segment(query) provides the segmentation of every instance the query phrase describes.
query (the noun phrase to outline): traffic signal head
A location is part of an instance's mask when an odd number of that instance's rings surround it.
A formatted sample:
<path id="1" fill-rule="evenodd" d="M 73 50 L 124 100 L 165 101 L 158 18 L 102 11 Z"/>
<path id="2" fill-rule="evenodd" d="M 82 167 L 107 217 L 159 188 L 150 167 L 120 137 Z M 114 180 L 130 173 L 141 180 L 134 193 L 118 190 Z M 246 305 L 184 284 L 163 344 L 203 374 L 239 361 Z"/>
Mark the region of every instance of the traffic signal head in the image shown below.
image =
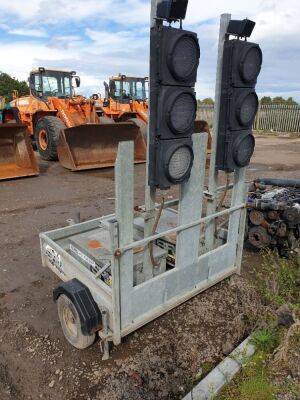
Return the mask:
<path id="1" fill-rule="evenodd" d="M 157 67 L 157 80 L 161 85 L 190 86 L 194 86 L 196 81 L 197 71 L 199 63 L 200 51 L 199 45 L 196 33 L 165 26 L 162 26 L 153 32 L 153 41 L 157 43 L 158 47 L 158 59 L 154 61 Z"/>
<path id="2" fill-rule="evenodd" d="M 155 151 L 156 155 L 155 160 L 155 168 L 159 175 L 157 179 L 159 189 L 166 189 L 173 185 L 181 183 L 189 179 L 191 170 L 193 164 L 194 156 L 191 138 L 182 138 L 184 139 L 170 140 L 158 140 L 155 146 Z"/>
<path id="3" fill-rule="evenodd" d="M 262 61 L 262 53 L 258 44 L 248 42 L 241 40 L 236 39 L 225 42 L 224 48 L 224 61 L 228 61 L 224 65 L 224 78 L 229 79 L 230 84 L 235 87 L 253 87 L 256 85 L 257 79 L 261 69 Z M 232 63 L 230 66 L 230 58 Z"/>
<path id="4" fill-rule="evenodd" d="M 224 44 L 221 91 L 220 108 L 218 132 L 218 142 L 216 163 L 217 169 L 231 172 L 238 168 L 244 167 L 249 164 L 255 146 L 255 142 L 252 132 L 252 128 L 258 107 L 258 99 L 255 89 L 256 82 L 261 69 L 262 61 L 262 53 L 258 44 L 252 43 L 238 39 L 228 40 Z"/>
<path id="5" fill-rule="evenodd" d="M 199 62 L 200 50 L 196 33 L 161 25 L 151 29 L 150 44 L 150 89 L 149 156 L 149 185 L 164 189 L 176 184 L 181 183 L 189 179 L 194 157 L 191 136 L 193 131 L 197 108 L 197 104 L 194 90 Z"/>
<path id="6" fill-rule="evenodd" d="M 189 87 L 177 87 L 161 86 L 159 89 L 157 122 L 157 136 L 161 139 L 175 139 L 190 136 L 193 131 L 194 122 L 196 117 L 197 105 L 194 89 Z"/>

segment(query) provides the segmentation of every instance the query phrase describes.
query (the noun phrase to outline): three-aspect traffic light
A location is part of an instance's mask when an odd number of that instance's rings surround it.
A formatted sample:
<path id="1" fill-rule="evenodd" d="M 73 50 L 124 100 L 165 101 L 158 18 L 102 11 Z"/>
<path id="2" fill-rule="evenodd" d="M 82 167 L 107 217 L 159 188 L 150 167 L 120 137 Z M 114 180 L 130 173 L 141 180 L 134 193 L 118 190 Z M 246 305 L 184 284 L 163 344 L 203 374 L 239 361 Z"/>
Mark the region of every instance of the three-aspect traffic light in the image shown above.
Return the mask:
<path id="1" fill-rule="evenodd" d="M 255 141 L 252 131 L 252 126 L 254 122 L 258 106 L 258 99 L 255 89 L 257 78 L 260 72 L 262 63 L 262 53 L 258 44 L 241 40 L 241 37 L 250 37 L 255 24 L 254 22 L 247 20 L 239 21 L 233 20 L 229 22 L 228 33 L 235 34 L 238 38 L 225 41 L 224 45 L 222 75 L 219 123 L 217 131 L 218 137 L 216 164 L 217 169 L 230 172 L 248 165 L 254 151 Z"/>
<path id="2" fill-rule="evenodd" d="M 194 89 L 200 57 L 200 49 L 196 33 L 163 25 L 151 28 L 150 41 L 150 114 L 149 131 L 150 135 L 149 150 L 149 185 L 162 189 L 168 188 L 172 185 L 184 182 L 189 178 L 194 156 L 192 142 L 192 136 L 197 107 Z"/>

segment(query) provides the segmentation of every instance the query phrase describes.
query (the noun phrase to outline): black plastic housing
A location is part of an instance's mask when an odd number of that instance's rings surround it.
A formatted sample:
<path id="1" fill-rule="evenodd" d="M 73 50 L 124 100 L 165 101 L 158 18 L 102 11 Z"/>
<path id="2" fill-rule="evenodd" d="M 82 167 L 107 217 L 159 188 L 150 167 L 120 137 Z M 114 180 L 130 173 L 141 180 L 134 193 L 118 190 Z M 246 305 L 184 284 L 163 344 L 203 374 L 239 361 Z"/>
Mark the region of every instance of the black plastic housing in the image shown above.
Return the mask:
<path id="1" fill-rule="evenodd" d="M 255 146 L 255 139 L 252 133 L 251 129 L 247 130 L 235 131 L 228 131 L 218 137 L 218 146 L 217 159 L 216 161 L 218 169 L 230 172 L 234 171 L 236 169 L 244 167 L 248 165 L 253 154 Z M 222 146 L 222 150 L 219 152 L 219 146 Z"/>
<path id="2" fill-rule="evenodd" d="M 158 18 L 166 19 L 167 20 L 173 20 L 184 19 L 186 15 L 187 6 L 188 4 L 188 0 L 162 0 L 157 6 L 157 12 L 156 14 Z"/>
<path id="3" fill-rule="evenodd" d="M 89 335 L 100 329 L 102 324 L 102 315 L 97 305 L 92 296 L 88 287 L 87 287 L 77 279 L 72 279 L 58 286 L 53 292 L 53 300 L 56 302 L 59 296 L 63 294 L 67 296 L 72 302 L 76 308 L 80 318 L 81 324 L 81 330 L 84 335 Z"/>
<path id="4" fill-rule="evenodd" d="M 187 87 L 173 87 L 163 86 L 159 88 L 158 107 L 156 134 L 160 139 L 175 139 L 184 137 L 188 137 L 192 135 L 197 109 L 197 104 L 194 89 Z M 190 120 L 188 124 L 179 129 L 174 125 L 173 120 L 175 112 L 174 107 L 176 103 L 181 98 L 188 99 L 183 106 L 192 105 L 189 108 L 191 116 Z"/>
<path id="5" fill-rule="evenodd" d="M 156 65 L 156 72 L 153 78 L 162 85 L 185 86 L 194 86 L 197 78 L 197 71 L 199 63 L 200 53 L 200 49 L 198 39 L 196 33 L 176 28 L 165 26 L 160 26 L 159 28 L 152 30 L 151 39 L 156 50 L 151 59 Z M 190 47 L 194 49 L 194 61 L 193 66 L 188 75 L 184 77 L 180 77 L 176 72 L 176 67 L 184 62 L 184 57 L 174 60 L 175 51 L 179 43 L 185 40 L 189 41 Z"/>
<path id="6" fill-rule="evenodd" d="M 155 163 L 155 170 L 158 175 L 151 175 L 149 182 L 150 186 L 156 186 L 159 182 L 159 189 L 166 189 L 173 185 L 181 183 L 189 179 L 191 170 L 193 163 L 194 158 L 192 138 L 183 138 L 183 139 L 171 140 L 157 140 L 156 143 L 150 146 L 150 153 L 156 155 L 155 160 L 151 160 Z M 186 146 L 190 150 L 191 158 L 191 162 L 190 167 L 187 172 L 182 178 L 178 180 L 172 179 L 168 172 L 168 167 L 170 159 L 175 150 L 182 146 Z"/>
<path id="7" fill-rule="evenodd" d="M 258 107 L 258 99 L 255 89 L 256 82 L 261 69 L 262 59 L 262 53 L 258 44 L 248 42 L 235 39 L 224 42 L 224 47 L 222 73 L 221 95 L 218 134 L 218 140 L 216 162 L 216 168 L 223 171 L 231 172 L 237 169 L 248 165 L 255 146 L 255 142 L 252 132 L 252 127 Z M 245 99 L 251 99 L 250 104 L 252 108 L 251 112 L 248 111 L 248 118 L 241 118 L 241 113 L 242 105 Z M 253 56 L 251 59 L 247 58 L 251 50 Z"/>
<path id="8" fill-rule="evenodd" d="M 234 88 L 231 95 L 228 99 L 230 113 L 229 116 L 229 123 L 228 125 L 231 130 L 236 130 L 247 129 L 252 126 L 257 112 L 258 106 L 258 98 L 256 92 L 251 88 Z M 256 101 L 256 106 L 253 112 L 252 117 L 247 120 L 247 123 L 243 122 L 241 115 L 241 109 L 248 96 L 253 97 L 253 100 Z"/>
<path id="9" fill-rule="evenodd" d="M 242 37 L 250 37 L 254 28 L 256 23 L 255 22 L 248 19 L 243 19 L 245 20 L 231 20 L 229 23 L 227 31 L 228 33 Z"/>
<path id="10" fill-rule="evenodd" d="M 196 33 L 161 25 L 152 28 L 150 38 L 150 102 L 149 109 L 150 113 L 149 128 L 149 158 L 148 181 L 150 186 L 164 189 L 189 179 L 192 163 L 186 174 L 179 180 L 171 179 L 167 172 L 166 167 L 170 154 L 176 146 L 188 145 L 192 155 L 191 159 L 193 162 L 193 153 L 191 136 L 194 130 L 194 121 L 196 116 L 197 104 L 194 91 L 200 55 L 200 49 Z M 185 99 L 176 109 L 176 113 L 172 114 L 170 110 L 174 109 L 175 99 L 184 94 Z M 188 113 L 185 115 L 185 108 Z"/>
<path id="11" fill-rule="evenodd" d="M 257 82 L 257 78 L 259 74 L 261 69 L 262 59 L 262 52 L 258 44 L 244 41 L 242 40 L 235 39 L 224 42 L 223 65 L 223 78 L 222 85 L 229 87 L 231 86 L 236 87 L 252 87 L 254 88 Z M 254 78 L 250 80 L 246 80 L 243 75 L 243 68 L 245 64 L 245 60 L 250 50 L 256 50 L 259 58 L 260 58 L 260 66 L 258 72 Z"/>

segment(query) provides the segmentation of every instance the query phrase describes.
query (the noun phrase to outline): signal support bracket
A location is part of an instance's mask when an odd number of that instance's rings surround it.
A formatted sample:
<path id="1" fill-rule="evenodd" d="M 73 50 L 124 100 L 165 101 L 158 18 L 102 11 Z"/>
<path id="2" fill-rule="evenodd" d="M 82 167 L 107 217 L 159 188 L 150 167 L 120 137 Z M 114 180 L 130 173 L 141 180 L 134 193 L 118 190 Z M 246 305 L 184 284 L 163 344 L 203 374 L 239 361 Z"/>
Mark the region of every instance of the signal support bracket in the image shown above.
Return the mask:
<path id="1" fill-rule="evenodd" d="M 205 198 L 209 201 L 214 201 L 216 196 L 214 196 L 216 195 L 208 191 L 204 191 L 204 193 L 203 193 Z"/>

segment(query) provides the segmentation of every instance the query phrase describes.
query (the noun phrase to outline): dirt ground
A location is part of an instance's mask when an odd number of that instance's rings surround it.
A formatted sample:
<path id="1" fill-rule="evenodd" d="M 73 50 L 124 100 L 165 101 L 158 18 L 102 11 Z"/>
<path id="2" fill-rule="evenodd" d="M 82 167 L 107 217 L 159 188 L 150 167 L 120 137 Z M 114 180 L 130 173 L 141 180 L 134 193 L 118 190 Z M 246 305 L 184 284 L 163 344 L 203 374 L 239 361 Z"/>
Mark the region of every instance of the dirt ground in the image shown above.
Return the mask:
<path id="1" fill-rule="evenodd" d="M 243 314 L 257 303 L 255 294 L 247 285 L 242 277 L 234 277 L 219 284 L 125 338 L 123 343 L 113 350 L 111 360 L 103 362 L 98 343 L 84 351 L 75 350 L 64 339 L 57 316 L 56 306 L 52 300 L 52 291 L 60 282 L 50 270 L 42 268 L 38 236 L 39 232 L 61 227 L 79 211 L 83 220 L 114 212 L 114 184 L 113 169 L 72 173 L 62 168 L 59 164 L 40 161 L 41 173 L 39 177 L 0 182 L 0 400 L 47 399 L 63 400 L 82 399 L 131 399 L 178 399 L 192 385 L 191 376 L 195 376 L 205 362 L 215 363 L 232 347 L 238 344 L 252 326 L 241 322 Z M 275 177 L 300 178 L 300 139 L 293 139 L 261 136 L 257 138 L 256 151 L 248 171 L 248 180 L 258 177 Z M 139 164 L 135 169 L 135 205 L 143 204 L 144 166 Z M 259 262 L 258 255 L 245 251 L 244 264 L 251 269 L 251 264 Z"/>

